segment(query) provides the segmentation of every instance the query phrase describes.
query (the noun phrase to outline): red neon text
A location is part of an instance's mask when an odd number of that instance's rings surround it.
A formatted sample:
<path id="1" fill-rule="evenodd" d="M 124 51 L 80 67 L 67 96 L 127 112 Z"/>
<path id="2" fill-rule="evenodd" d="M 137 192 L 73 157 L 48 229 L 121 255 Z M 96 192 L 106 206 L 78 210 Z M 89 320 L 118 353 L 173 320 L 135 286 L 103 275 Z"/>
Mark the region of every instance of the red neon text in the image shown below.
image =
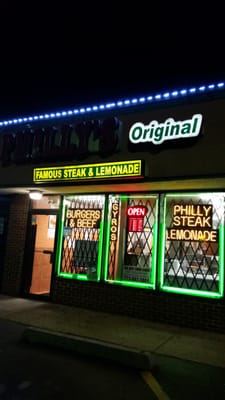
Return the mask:
<path id="1" fill-rule="evenodd" d="M 143 218 L 147 214 L 147 210 L 148 211 L 146 206 L 130 206 L 129 208 L 128 206 L 127 212 L 127 216 L 130 217 L 135 217 L 139 218 L 137 217 Z"/>

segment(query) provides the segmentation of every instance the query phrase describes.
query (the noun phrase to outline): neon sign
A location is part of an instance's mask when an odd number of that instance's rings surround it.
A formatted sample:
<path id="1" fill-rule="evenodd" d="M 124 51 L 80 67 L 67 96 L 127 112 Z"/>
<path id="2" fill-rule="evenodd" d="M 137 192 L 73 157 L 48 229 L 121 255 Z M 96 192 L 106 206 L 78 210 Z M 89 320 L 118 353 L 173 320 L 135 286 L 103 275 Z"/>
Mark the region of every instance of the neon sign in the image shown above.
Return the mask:
<path id="1" fill-rule="evenodd" d="M 218 242 L 218 230 L 212 229 L 213 206 L 208 204 L 175 204 L 173 207 L 173 215 L 172 228 L 167 228 L 166 239 L 169 240 L 182 240 L 214 242 Z"/>
<path id="2" fill-rule="evenodd" d="M 151 121 L 148 125 L 144 125 L 142 122 L 138 122 L 133 125 L 130 129 L 129 134 L 129 138 L 132 143 L 136 144 L 146 142 L 152 142 L 154 145 L 161 144 L 165 141 L 177 139 L 190 138 L 198 136 L 200 132 L 202 121 L 202 114 L 195 114 L 192 118 L 182 121 L 176 121 L 172 118 L 168 118 L 164 123 L 159 123 L 155 120 Z"/>
<path id="3" fill-rule="evenodd" d="M 148 210 L 146 206 L 130 206 L 127 208 L 128 224 L 128 231 L 131 232 L 139 232 L 143 231 L 143 226 L 144 218 L 146 215 Z"/>
<path id="4" fill-rule="evenodd" d="M 100 224 L 101 216 L 101 209 L 67 209 L 66 216 L 68 220 L 68 226 L 71 228 L 81 228 L 90 229 L 99 228 Z"/>
<path id="5" fill-rule="evenodd" d="M 147 213 L 147 207 L 145 206 L 131 206 L 129 207 L 128 207 L 127 211 L 127 215 L 130 217 L 144 217 Z"/>
<path id="6" fill-rule="evenodd" d="M 117 240 L 118 232 L 118 227 L 119 209 L 119 205 L 117 202 L 113 202 L 112 204 L 111 219 L 110 235 L 110 239 L 111 241 L 115 241 Z"/>
<path id="7" fill-rule="evenodd" d="M 33 182 L 41 182 L 64 181 L 72 181 L 84 179 L 91 179 L 114 178 L 137 177 L 143 177 L 142 170 L 143 168 L 141 160 L 133 160 L 131 161 L 126 161 L 106 163 L 95 164 L 79 165 L 62 166 L 58 167 L 36 168 L 33 169 Z"/>

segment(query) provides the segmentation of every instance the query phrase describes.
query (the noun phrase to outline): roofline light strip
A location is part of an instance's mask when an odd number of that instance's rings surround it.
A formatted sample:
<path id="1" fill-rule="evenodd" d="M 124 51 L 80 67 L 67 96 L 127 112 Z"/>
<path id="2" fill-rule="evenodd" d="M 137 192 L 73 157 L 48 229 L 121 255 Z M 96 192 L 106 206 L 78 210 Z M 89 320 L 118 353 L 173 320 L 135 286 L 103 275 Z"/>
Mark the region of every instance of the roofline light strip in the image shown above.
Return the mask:
<path id="1" fill-rule="evenodd" d="M 0 121 L 0 127 L 27 123 L 45 120 L 68 117 L 86 114 L 92 112 L 107 111 L 113 109 L 118 109 L 130 107 L 142 104 L 154 103 L 155 102 L 167 100 L 171 100 L 175 98 L 179 98 L 196 94 L 212 92 L 217 90 L 224 89 L 225 83 L 220 81 L 219 83 L 204 85 L 197 87 L 193 87 L 186 89 L 178 90 L 174 90 L 170 92 L 160 93 L 152 95 L 121 100 L 109 103 L 90 106 L 78 108 L 71 110 L 57 112 L 53 112 L 30 116 L 12 119 L 10 120 Z"/>

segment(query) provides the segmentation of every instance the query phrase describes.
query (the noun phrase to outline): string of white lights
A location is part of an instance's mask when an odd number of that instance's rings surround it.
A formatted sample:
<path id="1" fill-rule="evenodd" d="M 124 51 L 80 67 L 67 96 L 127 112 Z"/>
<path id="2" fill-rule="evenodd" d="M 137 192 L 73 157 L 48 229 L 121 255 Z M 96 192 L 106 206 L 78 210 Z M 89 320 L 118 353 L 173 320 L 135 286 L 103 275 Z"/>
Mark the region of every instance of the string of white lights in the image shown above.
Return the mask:
<path id="1" fill-rule="evenodd" d="M 92 112 L 106 111 L 112 109 L 119 109 L 147 103 L 152 103 L 165 100 L 171 100 L 171 99 L 203 93 L 211 92 L 224 89 L 225 82 L 219 82 L 219 83 L 204 85 L 197 87 L 192 87 L 188 89 L 174 90 L 170 92 L 160 93 L 153 95 L 145 96 L 137 98 L 126 99 L 108 103 L 78 108 L 72 110 L 53 112 L 30 116 L 0 121 L 0 127 L 6 127 L 4 126 L 14 125 L 38 121 L 45 120 L 75 116 L 85 114 Z"/>

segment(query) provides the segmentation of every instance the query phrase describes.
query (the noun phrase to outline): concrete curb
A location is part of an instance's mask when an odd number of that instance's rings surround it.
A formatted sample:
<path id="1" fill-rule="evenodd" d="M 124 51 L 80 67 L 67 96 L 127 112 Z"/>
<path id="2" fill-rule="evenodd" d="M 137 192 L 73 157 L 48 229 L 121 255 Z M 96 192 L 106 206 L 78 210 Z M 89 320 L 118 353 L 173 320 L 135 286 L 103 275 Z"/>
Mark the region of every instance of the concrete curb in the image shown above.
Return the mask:
<path id="1" fill-rule="evenodd" d="M 24 330 L 23 338 L 26 342 L 34 344 L 42 344 L 74 352 L 83 355 L 106 359 L 122 364 L 129 367 L 141 370 L 148 370 L 152 369 L 153 363 L 153 356 L 147 352 L 143 352 L 127 347 L 117 345 L 93 339 L 85 338 L 78 336 L 58 333 L 46 330 L 43 330 L 36 328 L 29 327 Z"/>

